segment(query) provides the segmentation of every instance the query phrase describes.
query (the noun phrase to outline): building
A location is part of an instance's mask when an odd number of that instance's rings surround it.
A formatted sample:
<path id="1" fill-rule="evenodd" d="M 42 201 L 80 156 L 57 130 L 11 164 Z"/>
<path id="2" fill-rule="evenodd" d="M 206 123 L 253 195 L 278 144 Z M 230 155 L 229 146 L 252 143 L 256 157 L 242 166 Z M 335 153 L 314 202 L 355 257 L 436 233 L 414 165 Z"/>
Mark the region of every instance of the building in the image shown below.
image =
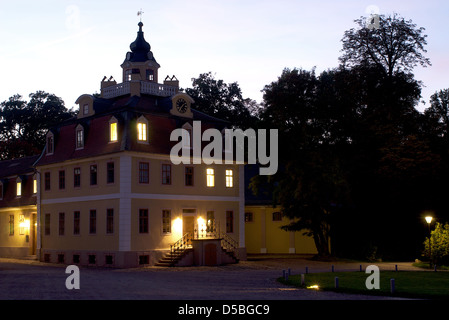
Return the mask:
<path id="1" fill-rule="evenodd" d="M 46 147 L 36 165 L 38 185 L 37 206 L 38 225 L 37 256 L 41 261 L 72 264 L 121 267 L 132 267 L 155 264 L 171 251 L 185 251 L 187 240 L 197 250 L 189 255 L 191 263 L 216 264 L 227 261 L 222 254 L 227 249 L 233 257 L 245 258 L 244 211 L 244 182 L 243 165 L 173 164 L 170 159 L 170 151 L 179 142 L 169 140 L 173 130 L 182 128 L 191 134 L 193 121 L 200 121 L 203 132 L 208 128 L 224 129 L 228 123 L 196 111 L 191 97 L 179 91 L 179 83 L 175 77 L 167 77 L 163 83 L 158 83 L 160 66 L 154 57 L 149 44 L 145 39 L 140 21 L 136 40 L 132 43 L 124 61 L 121 65 L 123 82 L 118 83 L 110 77 L 102 79 L 100 96 L 82 94 L 76 101 L 79 107 L 77 116 L 49 130 L 46 139 Z M 185 138 L 182 147 L 190 152 L 193 143 Z"/>
<path id="2" fill-rule="evenodd" d="M 254 165 L 247 165 L 245 169 L 245 179 L 247 186 L 245 189 L 245 239 L 246 249 L 248 254 L 316 254 L 317 252 L 313 238 L 305 235 L 303 231 L 286 231 L 280 228 L 283 226 L 289 224 L 290 220 L 281 214 L 281 208 L 277 205 L 274 206 L 270 191 L 265 188 L 261 187 L 258 194 L 254 195 L 248 187 L 251 178 L 257 174 L 258 168 Z"/>
<path id="3" fill-rule="evenodd" d="M 38 158 L 38 156 L 19 159 L 0 161 L 0 256 L 5 257 L 25 257 L 35 255 L 36 251 L 37 237 L 36 227 L 37 219 L 37 209 L 36 204 L 37 188 L 37 184 L 35 172 L 32 166 Z"/>

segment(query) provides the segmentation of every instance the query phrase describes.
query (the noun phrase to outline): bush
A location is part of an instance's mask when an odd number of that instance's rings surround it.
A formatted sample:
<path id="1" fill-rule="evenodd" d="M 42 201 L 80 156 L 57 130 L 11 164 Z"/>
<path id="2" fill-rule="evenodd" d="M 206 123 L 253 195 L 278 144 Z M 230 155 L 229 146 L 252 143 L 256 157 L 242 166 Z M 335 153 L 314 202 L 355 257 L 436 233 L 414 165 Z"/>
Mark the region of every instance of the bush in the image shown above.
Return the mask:
<path id="1" fill-rule="evenodd" d="M 435 228 L 431 233 L 431 241 L 430 239 L 431 246 L 430 250 L 431 258 L 431 262 L 438 265 L 449 265 L 449 223 L 442 224 L 437 222 Z M 423 256 L 427 258 L 429 257 L 429 238 L 425 238 Z"/>

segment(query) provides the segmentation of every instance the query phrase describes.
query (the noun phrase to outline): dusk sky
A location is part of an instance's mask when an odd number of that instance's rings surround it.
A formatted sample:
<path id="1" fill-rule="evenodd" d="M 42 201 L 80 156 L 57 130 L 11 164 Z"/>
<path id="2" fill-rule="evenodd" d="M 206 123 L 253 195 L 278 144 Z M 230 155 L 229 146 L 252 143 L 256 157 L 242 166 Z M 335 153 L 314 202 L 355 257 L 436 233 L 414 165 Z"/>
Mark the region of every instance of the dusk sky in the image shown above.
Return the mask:
<path id="1" fill-rule="evenodd" d="M 28 99 L 28 94 L 40 90 L 55 94 L 63 99 L 67 108 L 75 106 L 76 99 L 82 94 L 99 92 L 101 79 L 112 75 L 118 82 L 122 81 L 120 65 L 124 60 L 130 44 L 135 39 L 139 20 L 137 13 L 142 8 L 145 38 L 150 44 L 154 55 L 161 67 L 159 71 L 159 83 L 168 75 L 175 75 L 183 88 L 191 86 L 191 79 L 209 71 L 215 73 L 215 77 L 226 82 L 238 82 L 245 97 L 262 102 L 262 89 L 280 76 L 284 68 L 303 68 L 309 70 L 316 66 L 317 73 L 337 66 L 342 47 L 341 40 L 345 30 L 355 27 L 354 19 L 368 15 L 372 7 L 382 14 L 398 13 L 426 30 L 428 37 L 427 54 L 433 66 L 427 68 L 417 67 L 414 71 L 417 80 L 421 80 L 425 86 L 422 93 L 427 104 L 419 107 L 420 111 L 429 106 L 429 98 L 435 91 L 449 87 L 449 40 L 447 20 L 449 13 L 449 2 L 432 0 L 424 1 L 273 1 L 237 0 L 145 1 L 134 0 L 120 1 L 52 1 L 8 1 L 0 0 L 0 57 L 2 72 L 0 80 L 0 102 L 17 93 Z"/>

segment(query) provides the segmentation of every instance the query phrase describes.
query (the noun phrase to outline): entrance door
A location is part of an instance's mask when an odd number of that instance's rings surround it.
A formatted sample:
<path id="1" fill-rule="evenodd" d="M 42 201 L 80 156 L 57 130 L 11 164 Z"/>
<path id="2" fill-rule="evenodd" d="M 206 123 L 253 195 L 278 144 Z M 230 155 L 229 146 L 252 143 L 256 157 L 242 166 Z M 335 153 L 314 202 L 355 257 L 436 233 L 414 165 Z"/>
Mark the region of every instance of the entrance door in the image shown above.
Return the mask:
<path id="1" fill-rule="evenodd" d="M 194 216 L 184 216 L 183 219 L 183 234 L 190 233 L 190 236 L 193 237 L 194 233 Z"/>

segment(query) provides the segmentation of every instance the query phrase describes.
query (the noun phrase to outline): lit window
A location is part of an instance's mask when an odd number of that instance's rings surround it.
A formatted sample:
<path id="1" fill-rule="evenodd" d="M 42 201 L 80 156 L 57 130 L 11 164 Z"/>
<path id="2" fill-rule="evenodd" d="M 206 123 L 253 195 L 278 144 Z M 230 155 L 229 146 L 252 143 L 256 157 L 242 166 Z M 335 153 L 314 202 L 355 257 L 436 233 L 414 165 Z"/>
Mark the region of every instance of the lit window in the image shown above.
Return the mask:
<path id="1" fill-rule="evenodd" d="M 214 187 L 215 183 L 214 178 L 214 169 L 208 168 L 207 171 L 207 186 L 210 187 Z"/>
<path id="2" fill-rule="evenodd" d="M 226 187 L 232 188 L 233 186 L 233 170 L 226 170 Z"/>
<path id="3" fill-rule="evenodd" d="M 24 235 L 25 233 L 25 216 L 23 214 L 19 214 L 19 233 L 20 235 Z"/>
<path id="4" fill-rule="evenodd" d="M 17 197 L 20 197 L 22 194 L 22 185 L 21 181 L 17 181 Z"/>
<path id="5" fill-rule="evenodd" d="M 116 142 L 118 140 L 117 127 L 117 122 L 110 122 L 109 126 L 110 130 L 110 142 Z"/>
<path id="6" fill-rule="evenodd" d="M 37 181 L 36 177 L 34 177 L 33 182 L 33 193 L 36 194 L 37 192 Z"/>
<path id="7" fill-rule="evenodd" d="M 127 81 L 127 82 L 131 81 L 132 69 L 127 69 L 125 72 L 125 81 Z"/>
<path id="8" fill-rule="evenodd" d="M 138 140 L 141 141 L 147 141 L 147 128 L 146 123 L 140 122 L 139 121 L 137 125 L 138 133 Z"/>

